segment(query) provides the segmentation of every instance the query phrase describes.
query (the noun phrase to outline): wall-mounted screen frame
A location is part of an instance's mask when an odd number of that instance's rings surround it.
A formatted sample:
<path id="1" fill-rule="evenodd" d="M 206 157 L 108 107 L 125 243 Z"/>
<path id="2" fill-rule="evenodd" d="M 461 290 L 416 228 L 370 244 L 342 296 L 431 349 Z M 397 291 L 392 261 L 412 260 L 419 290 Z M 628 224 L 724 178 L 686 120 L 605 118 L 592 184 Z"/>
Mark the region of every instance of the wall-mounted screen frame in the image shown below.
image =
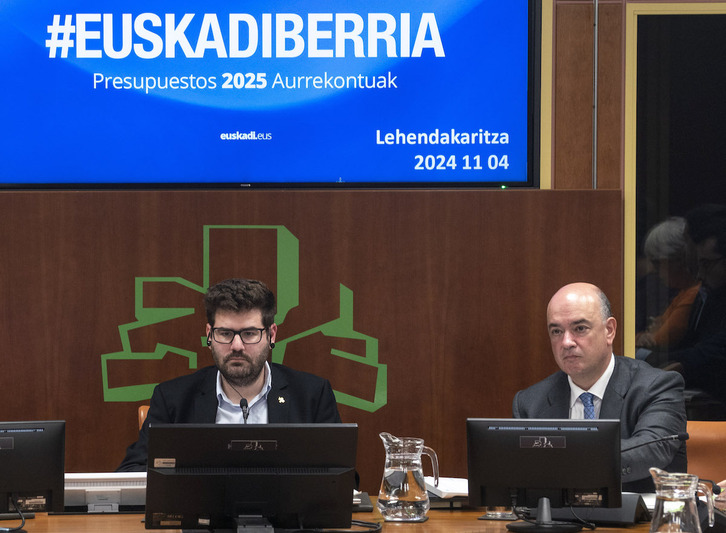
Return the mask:
<path id="1" fill-rule="evenodd" d="M 685 207 L 676 212 L 664 209 L 661 201 L 654 196 L 643 198 L 644 186 L 639 184 L 638 157 L 644 157 L 638 154 L 638 128 L 644 125 L 638 123 L 638 119 L 643 116 L 642 110 L 638 109 L 638 74 L 646 68 L 639 64 L 638 43 L 641 17 L 670 17 L 715 15 L 719 16 L 726 15 L 726 4 L 722 2 L 677 2 L 671 3 L 653 2 L 649 3 L 629 3 L 625 9 L 625 90 L 623 151 L 624 157 L 624 248 L 624 325 L 623 332 L 624 355 L 634 356 L 636 350 L 637 312 L 636 296 L 641 262 L 638 257 L 642 254 L 643 235 L 643 221 L 653 223 L 660 221 L 671 215 L 680 215 L 688 211 Z M 704 179 L 702 172 L 687 174 L 687 185 L 698 194 L 702 194 L 704 202 L 721 201 L 716 190 L 709 186 L 714 178 Z M 659 176 L 662 182 L 651 185 L 651 189 L 660 191 L 665 195 L 670 194 L 671 186 L 668 166 L 664 160 L 659 160 L 660 167 L 652 174 Z M 660 157 L 673 151 L 667 144 L 665 149 L 650 149 L 656 163 Z M 652 99 L 651 105 L 659 105 L 670 100 L 661 96 L 661 100 Z M 661 116 L 664 121 L 668 120 L 666 110 L 659 110 L 655 116 Z M 693 194 L 684 194 L 679 200 L 691 201 Z M 662 142 L 670 142 L 667 135 L 660 132 Z M 648 213 L 642 208 L 648 204 L 652 212 Z M 661 64 L 651 70 L 664 69 Z M 689 207 L 695 207 L 698 202 L 692 202 Z M 654 79 L 651 83 L 665 83 Z"/>
<path id="2" fill-rule="evenodd" d="M 343 4 L 329 0 L 267 3 L 255 0 L 235 9 L 217 0 L 202 9 L 194 2 L 115 1 L 101 9 L 89 0 L 63 2 L 7 0 L 0 8 L 0 60 L 6 81 L 0 86 L 3 144 L 0 148 L 0 187 L 4 188 L 317 187 L 537 187 L 539 178 L 541 0 L 469 0 L 453 3 L 443 0 L 354 0 Z"/>

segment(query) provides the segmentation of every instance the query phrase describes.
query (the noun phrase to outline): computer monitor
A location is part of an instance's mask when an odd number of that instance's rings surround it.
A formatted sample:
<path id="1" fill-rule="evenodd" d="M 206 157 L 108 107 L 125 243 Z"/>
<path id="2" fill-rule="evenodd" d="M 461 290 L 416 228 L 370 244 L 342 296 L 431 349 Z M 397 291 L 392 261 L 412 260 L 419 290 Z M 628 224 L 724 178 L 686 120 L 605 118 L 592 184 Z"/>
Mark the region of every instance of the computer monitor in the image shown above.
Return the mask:
<path id="1" fill-rule="evenodd" d="M 554 507 L 621 507 L 620 420 L 489 419 L 467 419 L 469 504 L 473 506 L 489 506 L 536 507 L 540 511 L 542 505 Z M 549 522 L 548 518 L 538 517 L 538 522 Z M 512 530 L 522 529 L 510 524 L 508 528 Z M 549 509 L 541 509 L 548 515 Z"/>
<path id="2" fill-rule="evenodd" d="M 101 2 L 0 2 L 0 137 L 2 141 L 0 189 L 155 188 L 219 188 L 243 190 L 251 188 L 412 188 L 539 187 L 540 75 L 542 0 L 399 1 L 385 0 L 262 0 L 193 2 L 108 0 Z M 37 144 L 29 139 L 42 139 L 42 158 Z"/>
<path id="3" fill-rule="evenodd" d="M 241 425 L 219 424 L 152 424 L 149 428 L 149 441 L 145 524 L 147 529 L 227 529 L 265 519 L 276 528 L 347 528 L 351 526 L 357 440 L 357 424 L 259 424 Z"/>
<path id="4" fill-rule="evenodd" d="M 19 421 L 15 422 L 0 422 L 0 513 L 12 513 L 16 511 L 16 505 L 21 511 L 34 512 L 62 512 L 64 507 L 64 473 L 65 421 Z"/>

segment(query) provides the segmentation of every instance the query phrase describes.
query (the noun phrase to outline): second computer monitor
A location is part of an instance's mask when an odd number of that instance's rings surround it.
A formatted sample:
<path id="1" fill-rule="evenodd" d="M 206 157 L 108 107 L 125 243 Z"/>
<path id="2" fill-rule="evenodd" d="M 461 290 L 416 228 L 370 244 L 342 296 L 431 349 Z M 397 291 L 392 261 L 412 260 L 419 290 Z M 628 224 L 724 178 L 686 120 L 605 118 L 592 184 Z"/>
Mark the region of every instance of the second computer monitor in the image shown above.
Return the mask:
<path id="1" fill-rule="evenodd" d="M 485 419 L 467 419 L 469 503 L 474 506 L 516 506 L 537 507 L 540 498 L 548 498 L 552 507 L 576 506 L 593 507 L 619 507 L 621 503 L 620 420 Z"/>

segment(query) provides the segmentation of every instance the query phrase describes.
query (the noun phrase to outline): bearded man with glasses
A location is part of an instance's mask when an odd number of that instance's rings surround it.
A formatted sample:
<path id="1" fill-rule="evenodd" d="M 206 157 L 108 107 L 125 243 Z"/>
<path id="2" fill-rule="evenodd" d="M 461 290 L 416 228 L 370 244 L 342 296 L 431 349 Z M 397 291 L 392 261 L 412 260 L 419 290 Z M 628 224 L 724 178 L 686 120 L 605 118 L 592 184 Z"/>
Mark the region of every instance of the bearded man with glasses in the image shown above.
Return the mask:
<path id="1" fill-rule="evenodd" d="M 116 471 L 143 471 L 147 469 L 148 423 L 340 423 L 341 420 L 332 388 L 328 380 L 268 361 L 277 335 L 275 296 L 269 288 L 260 281 L 241 279 L 228 279 L 208 288 L 204 300 L 207 318 L 206 343 L 211 351 L 215 365 L 160 384 L 154 389 L 147 418 L 140 431 L 138 440 L 127 449 L 126 457 Z"/>

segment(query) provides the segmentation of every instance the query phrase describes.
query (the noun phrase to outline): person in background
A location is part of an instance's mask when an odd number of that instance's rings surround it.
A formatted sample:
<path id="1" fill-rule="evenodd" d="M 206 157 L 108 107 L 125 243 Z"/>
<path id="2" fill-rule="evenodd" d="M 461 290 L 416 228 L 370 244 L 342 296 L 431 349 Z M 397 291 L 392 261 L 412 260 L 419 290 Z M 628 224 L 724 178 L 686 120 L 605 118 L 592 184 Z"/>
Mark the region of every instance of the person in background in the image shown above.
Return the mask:
<path id="1" fill-rule="evenodd" d="M 518 418 L 580 419 L 587 418 L 621 419 L 621 449 L 627 448 L 686 431 L 686 415 L 683 395 L 684 383 L 681 374 L 656 369 L 641 361 L 612 354 L 612 347 L 617 327 L 608 298 L 598 287 L 587 283 L 573 283 L 563 287 L 551 298 L 547 310 L 547 325 L 553 354 L 560 371 L 522 391 L 517 392 L 513 401 L 513 415 Z M 672 440 L 652 443 L 621 453 L 623 491 L 654 492 L 654 486 L 648 468 L 655 466 L 670 472 L 687 472 L 686 442 Z"/>
<path id="2" fill-rule="evenodd" d="M 645 239 L 644 253 L 663 282 L 669 287 L 679 291 L 661 316 L 654 318 L 646 331 L 640 332 L 636 337 L 636 347 L 653 348 L 657 347 L 666 348 L 678 345 L 686 334 L 692 305 L 700 286 L 692 272 L 688 259 L 688 245 L 685 233 L 686 221 L 683 217 L 672 217 L 652 227 Z"/>
<path id="3" fill-rule="evenodd" d="M 206 343 L 211 351 L 215 365 L 204 368 L 192 374 L 176 378 L 158 385 L 153 392 L 147 417 L 139 433 L 138 440 L 128 448 L 125 457 L 116 471 L 144 471 L 147 467 L 148 435 L 149 423 L 337 423 L 341 421 L 332 387 L 326 379 L 268 362 L 277 334 L 277 326 L 274 322 L 276 303 L 274 295 L 260 280 L 230 279 L 209 287 L 204 298 L 207 318 Z"/>
<path id="4" fill-rule="evenodd" d="M 650 350 L 641 348 L 636 353 L 636 358 L 643 359 L 655 367 L 676 369 L 683 374 L 687 388 L 705 392 L 718 407 L 710 406 L 704 401 L 702 410 L 689 406 L 689 417 L 696 419 L 726 419 L 726 388 L 723 383 L 726 378 L 726 205 L 709 204 L 693 209 L 686 214 L 686 233 L 697 273 L 696 277 L 701 281 L 701 287 L 692 307 L 686 333 L 678 346 L 669 349 L 657 348 Z"/>

